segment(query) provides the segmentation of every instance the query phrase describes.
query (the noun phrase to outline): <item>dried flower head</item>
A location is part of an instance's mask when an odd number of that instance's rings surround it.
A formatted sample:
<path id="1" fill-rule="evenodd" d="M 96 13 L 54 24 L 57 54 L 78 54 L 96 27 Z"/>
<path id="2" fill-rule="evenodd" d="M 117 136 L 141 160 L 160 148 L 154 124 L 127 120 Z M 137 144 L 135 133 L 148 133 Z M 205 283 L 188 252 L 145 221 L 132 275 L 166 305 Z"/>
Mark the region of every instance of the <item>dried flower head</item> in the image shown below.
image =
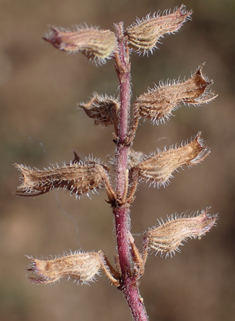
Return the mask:
<path id="1" fill-rule="evenodd" d="M 165 85 L 156 86 L 155 88 L 148 90 L 148 92 L 141 95 L 136 99 L 135 103 L 136 107 L 139 111 L 139 116 L 150 119 L 154 123 L 158 124 L 164 122 L 169 119 L 172 114 L 172 111 L 176 110 L 179 106 L 182 103 L 190 105 L 199 105 L 203 103 L 207 103 L 211 101 L 217 97 L 214 92 L 208 90 L 208 86 L 214 83 L 212 80 L 208 80 L 202 73 L 202 68 L 204 65 L 205 64 L 201 64 L 192 77 L 185 81 L 181 82 L 180 81 L 176 82 L 174 81 Z"/>
<path id="2" fill-rule="evenodd" d="M 82 108 L 89 117 L 94 119 L 94 124 L 97 125 L 101 124 L 103 126 L 114 125 L 115 129 L 116 128 L 115 132 L 117 133 L 118 113 L 120 105 L 117 99 L 115 99 L 106 95 L 104 96 L 99 95 L 95 93 L 92 99 L 87 103 L 80 103 L 78 106 Z"/>
<path id="3" fill-rule="evenodd" d="M 173 177 L 172 173 L 179 168 L 185 165 L 189 166 L 197 164 L 206 158 L 210 152 L 203 142 L 201 138 L 201 133 L 199 132 L 195 138 L 191 143 L 184 145 L 178 148 L 172 148 L 168 150 L 160 151 L 141 162 L 131 169 L 132 173 L 137 173 L 139 177 L 142 181 L 150 182 L 158 187 L 166 185 L 169 183 L 169 179 Z"/>
<path id="4" fill-rule="evenodd" d="M 100 255 L 95 252 L 91 252 L 83 253 L 75 252 L 68 255 L 60 257 L 50 260 L 40 260 L 28 257 L 32 262 L 27 271 L 34 273 L 29 276 L 30 281 L 37 283 L 52 283 L 64 277 L 70 278 L 80 282 L 86 283 L 90 281 L 94 281 L 94 278 L 98 273 L 101 267 L 101 262 Z"/>
<path id="5" fill-rule="evenodd" d="M 189 238 L 200 238 L 208 232 L 215 224 L 218 215 L 208 215 L 209 209 L 208 207 L 207 209 L 202 211 L 200 215 L 196 213 L 191 217 L 184 217 L 176 218 L 172 217 L 168 219 L 168 221 L 164 223 L 159 221 L 159 226 L 151 229 L 145 233 L 145 237 L 148 241 L 149 248 L 153 250 L 158 254 L 165 257 L 174 255 L 176 251 L 180 253 L 179 246 L 185 241 Z"/>
<path id="6" fill-rule="evenodd" d="M 175 10 L 173 13 L 160 16 L 159 14 L 154 14 L 151 18 L 150 14 L 141 20 L 137 19 L 136 23 L 133 24 L 126 29 L 126 34 L 128 38 L 130 46 L 137 50 L 139 53 L 143 52 L 143 54 L 148 53 L 150 50 L 151 53 L 157 48 L 156 45 L 161 37 L 165 34 L 170 34 L 174 33 L 179 30 L 185 21 L 189 20 L 192 13 L 192 11 L 186 11 L 184 5 L 181 5 L 179 9 Z"/>
<path id="7" fill-rule="evenodd" d="M 52 44 L 56 48 L 68 52 L 68 53 L 81 52 L 90 60 L 94 61 L 99 64 L 105 63 L 106 59 L 111 57 L 115 50 L 116 44 L 116 39 L 115 35 L 112 31 L 108 30 L 102 30 L 93 27 L 89 28 L 83 28 L 81 27 L 74 31 L 70 31 L 57 28 L 53 27 L 50 27 L 51 31 L 42 38 Z"/>
<path id="8" fill-rule="evenodd" d="M 108 167 L 93 160 L 88 160 L 84 162 L 80 161 L 74 161 L 69 164 L 65 164 L 60 167 L 57 165 L 41 170 L 28 167 L 23 165 L 15 164 L 16 168 L 20 170 L 22 174 L 22 184 L 18 188 L 17 195 L 33 196 L 40 195 L 46 193 L 55 188 L 59 189 L 62 188 L 70 191 L 70 193 L 79 196 L 93 192 L 105 186 L 105 180 L 108 179 Z"/>

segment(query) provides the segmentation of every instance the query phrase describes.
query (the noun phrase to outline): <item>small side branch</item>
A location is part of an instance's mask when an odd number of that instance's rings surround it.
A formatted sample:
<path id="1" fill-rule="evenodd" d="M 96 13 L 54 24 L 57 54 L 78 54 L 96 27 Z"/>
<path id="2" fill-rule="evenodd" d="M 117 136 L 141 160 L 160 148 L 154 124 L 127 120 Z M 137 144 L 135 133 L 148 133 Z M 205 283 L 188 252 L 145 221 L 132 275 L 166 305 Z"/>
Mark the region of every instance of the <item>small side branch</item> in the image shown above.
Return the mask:
<path id="1" fill-rule="evenodd" d="M 106 275 L 110 281 L 113 286 L 119 287 L 120 285 L 120 274 L 114 268 L 109 261 L 105 255 L 103 251 L 100 251 L 98 252 L 102 260 L 101 259 L 102 265 L 102 267 Z"/>

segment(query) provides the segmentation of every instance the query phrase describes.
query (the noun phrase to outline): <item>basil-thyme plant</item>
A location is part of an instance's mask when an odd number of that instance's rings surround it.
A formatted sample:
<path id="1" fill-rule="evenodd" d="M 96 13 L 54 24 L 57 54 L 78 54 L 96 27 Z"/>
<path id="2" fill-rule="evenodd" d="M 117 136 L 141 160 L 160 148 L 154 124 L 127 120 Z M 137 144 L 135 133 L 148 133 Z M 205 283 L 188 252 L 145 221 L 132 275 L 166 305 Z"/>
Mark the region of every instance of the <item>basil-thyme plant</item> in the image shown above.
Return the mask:
<path id="1" fill-rule="evenodd" d="M 38 169 L 16 164 L 21 173 L 21 183 L 16 194 L 23 196 L 35 196 L 44 194 L 53 189 L 67 189 L 78 198 L 104 188 L 107 193 L 107 199 L 114 216 L 117 247 L 117 253 L 115 253 L 115 267 L 111 263 L 102 250 L 95 252 L 85 252 L 81 249 L 51 260 L 41 260 L 30 257 L 29 280 L 35 283 L 52 283 L 64 277 L 83 283 L 94 281 L 96 275 L 103 269 L 112 286 L 123 292 L 131 311 L 134 320 L 149 320 L 138 286 L 140 278 L 145 274 L 145 264 L 149 254 L 153 252 L 163 257 L 172 256 L 178 251 L 182 242 L 189 238 L 201 238 L 215 223 L 218 216 L 209 214 L 209 207 L 188 217 L 184 215 L 169 218 L 166 222 L 160 220 L 158 226 L 151 227 L 141 235 L 143 240 L 140 250 L 136 245 L 131 230 L 131 206 L 135 199 L 135 195 L 138 185 L 142 183 L 158 188 L 168 185 L 174 171 L 186 166 L 190 167 L 203 161 L 211 153 L 202 138 L 201 132 L 196 133 L 191 142 L 175 147 L 166 148 L 162 151 L 158 149 L 146 155 L 132 148 L 138 125 L 143 119 L 147 119 L 154 125 L 158 125 L 170 119 L 172 112 L 183 104 L 190 105 L 198 105 L 212 101 L 217 96 L 208 89 L 212 83 L 202 72 L 203 64 L 186 80 L 161 82 L 159 86 L 155 86 L 131 101 L 131 69 L 130 58 L 133 51 L 143 55 L 153 54 L 160 39 L 165 35 L 177 32 L 186 21 L 191 19 L 192 11 L 187 11 L 183 5 L 171 13 L 148 15 L 125 28 L 123 22 L 114 24 L 114 30 L 102 30 L 97 27 L 79 27 L 72 31 L 52 26 L 44 39 L 58 49 L 70 53 L 80 52 L 97 65 L 102 65 L 109 59 L 113 59 L 116 73 L 119 81 L 119 94 L 117 98 L 95 93 L 89 102 L 78 104 L 89 118 L 93 119 L 95 125 L 112 126 L 113 132 L 114 151 L 108 165 L 98 159 L 88 156 L 82 160 L 76 153 L 71 163 L 51 166 L 45 169 Z"/>

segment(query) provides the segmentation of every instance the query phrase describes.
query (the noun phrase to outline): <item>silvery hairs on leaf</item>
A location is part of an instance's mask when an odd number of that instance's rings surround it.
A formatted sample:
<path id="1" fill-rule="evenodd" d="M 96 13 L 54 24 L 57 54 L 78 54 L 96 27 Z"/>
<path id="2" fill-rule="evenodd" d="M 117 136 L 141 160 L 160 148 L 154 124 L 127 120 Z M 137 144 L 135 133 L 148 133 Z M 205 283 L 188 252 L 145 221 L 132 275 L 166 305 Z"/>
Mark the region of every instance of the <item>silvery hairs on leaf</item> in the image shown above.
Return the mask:
<path id="1" fill-rule="evenodd" d="M 146 119 L 150 119 L 153 124 L 163 123 L 171 117 L 172 111 L 176 110 L 182 103 L 184 104 L 197 106 L 201 104 L 210 102 L 218 96 L 213 92 L 208 90 L 208 86 L 214 83 L 212 80 L 208 80 L 202 73 L 202 68 L 205 64 L 201 64 L 198 68 L 194 74 L 188 80 L 184 81 L 169 81 L 167 84 L 154 87 L 153 89 L 149 89 L 148 92 L 141 95 L 137 98 L 135 102 L 135 106 L 138 110 L 140 116 Z"/>
<path id="2" fill-rule="evenodd" d="M 202 210 L 200 214 L 197 212 L 192 216 L 188 217 L 186 216 L 178 218 L 171 217 L 165 223 L 159 221 L 159 226 L 151 228 L 146 232 L 144 237 L 148 239 L 148 243 L 149 249 L 152 249 L 155 253 L 165 257 L 172 256 L 177 252 L 180 252 L 179 246 L 184 244 L 181 243 L 189 238 L 200 238 L 208 232 L 215 224 L 217 219 L 217 215 L 209 215 L 209 208 L 205 209 L 207 210 Z"/>
<path id="3" fill-rule="evenodd" d="M 128 38 L 129 44 L 135 50 L 139 53 L 145 54 L 149 52 L 153 53 L 154 49 L 156 49 L 160 38 L 164 37 L 165 34 L 172 34 L 176 32 L 180 29 L 184 22 L 192 18 L 191 17 L 192 11 L 186 11 L 184 5 L 181 5 L 179 9 L 176 9 L 173 13 L 169 14 L 163 14 L 161 17 L 159 14 L 155 14 L 151 18 L 150 14 L 141 20 L 137 18 L 137 22 L 126 28 L 126 34 Z"/>
<path id="4" fill-rule="evenodd" d="M 78 196 L 86 194 L 89 195 L 89 192 L 93 192 L 104 187 L 105 186 L 105 182 L 108 178 L 108 167 L 96 161 L 87 159 L 86 161 L 72 162 L 69 164 L 65 164 L 62 166 L 55 165 L 41 170 L 35 168 L 31 168 L 23 165 L 15 164 L 16 168 L 20 170 L 22 175 L 21 180 L 21 185 L 18 187 L 17 194 L 25 196 L 37 196 L 48 192 L 53 189 L 60 189 L 60 188 L 68 190 L 72 194 Z"/>
<path id="5" fill-rule="evenodd" d="M 210 152 L 208 148 L 204 144 L 201 138 L 201 133 L 199 132 L 195 138 L 188 144 L 182 145 L 178 148 L 171 148 L 168 150 L 160 151 L 145 158 L 145 160 L 139 163 L 130 170 L 134 173 L 132 174 L 137 174 L 141 181 L 148 182 L 153 185 L 158 187 L 167 185 L 169 183 L 169 179 L 173 177 L 172 173 L 179 168 L 185 165 L 189 166 L 197 164 L 204 160 L 208 156 Z"/>
<path id="6" fill-rule="evenodd" d="M 40 260 L 28 257 L 32 262 L 27 270 L 28 271 L 33 273 L 28 276 L 31 282 L 38 283 L 42 283 L 46 284 L 55 282 L 63 277 L 67 277 L 68 279 L 72 279 L 78 282 L 87 283 L 90 281 L 94 281 L 94 277 L 98 274 L 101 267 L 101 259 L 99 254 L 95 252 L 79 253 L 81 252 L 72 252 L 68 255 L 62 256 L 54 259 L 48 260 Z"/>
<path id="7" fill-rule="evenodd" d="M 111 58 L 115 50 L 116 44 L 116 36 L 112 31 L 108 30 L 101 30 L 96 27 L 78 27 L 75 31 L 70 31 L 62 28 L 50 27 L 50 31 L 42 38 L 50 43 L 56 48 L 60 50 L 65 51 L 69 53 L 73 53 L 80 52 L 86 56 L 88 60 L 94 61 L 97 64 L 104 64 L 107 59 Z"/>

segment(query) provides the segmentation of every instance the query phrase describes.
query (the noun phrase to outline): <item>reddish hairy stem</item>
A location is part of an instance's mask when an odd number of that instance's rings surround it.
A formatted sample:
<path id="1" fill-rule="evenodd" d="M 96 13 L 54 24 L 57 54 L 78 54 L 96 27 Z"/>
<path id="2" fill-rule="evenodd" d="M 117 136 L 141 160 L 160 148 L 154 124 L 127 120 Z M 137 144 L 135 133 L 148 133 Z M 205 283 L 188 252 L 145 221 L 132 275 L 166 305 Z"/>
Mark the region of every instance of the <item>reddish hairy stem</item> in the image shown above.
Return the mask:
<path id="1" fill-rule="evenodd" d="M 117 245 L 119 257 L 119 261 L 121 270 L 121 286 L 120 288 L 124 294 L 129 305 L 134 319 L 136 321 L 147 321 L 148 319 L 141 295 L 140 297 L 137 283 L 138 277 L 134 276 L 133 267 L 133 261 L 132 257 L 129 237 L 130 235 L 130 213 L 128 205 L 125 198 L 123 198 L 128 182 L 126 182 L 127 177 L 126 173 L 127 169 L 127 157 L 129 146 L 126 145 L 129 122 L 130 108 L 130 71 L 129 52 L 128 45 L 123 32 L 123 22 L 115 25 L 118 43 L 117 46 L 117 51 L 115 55 L 116 66 L 116 71 L 118 76 L 120 87 L 120 103 L 119 126 L 117 145 L 117 156 L 116 179 L 116 194 L 119 200 L 123 200 L 124 202 L 120 204 L 117 202 L 113 209 L 115 217 L 117 241 Z"/>

